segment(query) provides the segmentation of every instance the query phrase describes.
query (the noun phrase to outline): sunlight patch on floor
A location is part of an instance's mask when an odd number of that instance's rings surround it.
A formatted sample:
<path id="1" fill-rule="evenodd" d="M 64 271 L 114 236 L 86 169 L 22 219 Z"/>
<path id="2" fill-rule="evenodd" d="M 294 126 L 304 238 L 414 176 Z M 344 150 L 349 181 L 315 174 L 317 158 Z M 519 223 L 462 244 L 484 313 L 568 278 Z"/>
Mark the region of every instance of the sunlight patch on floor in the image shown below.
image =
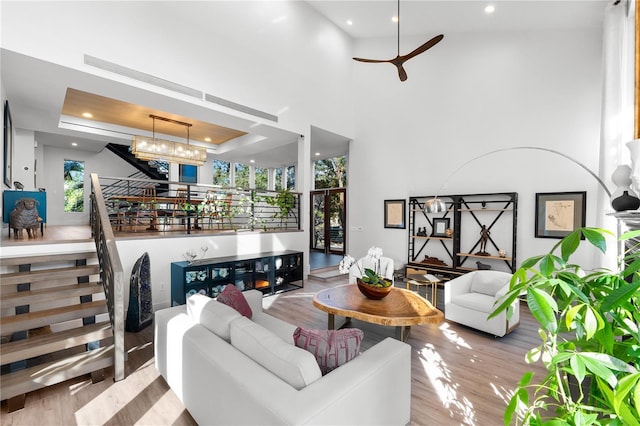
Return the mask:
<path id="1" fill-rule="evenodd" d="M 108 421 L 124 407 L 133 400 L 143 391 L 156 380 L 158 374 L 145 374 L 138 372 L 138 377 L 135 386 L 130 386 L 126 379 L 117 382 L 113 382 L 110 386 L 75 412 L 76 424 L 104 424 Z M 104 380 L 111 380 L 109 377 Z"/>
<path id="2" fill-rule="evenodd" d="M 155 425 L 162 424 L 171 425 L 175 424 L 178 419 L 182 414 L 182 412 L 177 410 L 167 410 L 162 407 L 171 407 L 176 406 L 175 400 L 178 398 L 169 390 L 156 400 L 158 401 L 135 423 L 138 425 Z"/>
<path id="3" fill-rule="evenodd" d="M 467 349 L 473 349 L 462 337 L 460 337 L 456 331 L 451 329 L 449 324 L 445 322 L 439 328 L 447 339 L 458 346 L 463 347 Z"/>
<path id="4" fill-rule="evenodd" d="M 427 344 L 419 353 L 419 359 L 432 386 L 439 400 L 441 401 L 444 408 L 448 409 L 452 418 L 460 418 L 464 419 L 464 424 L 475 425 L 476 421 L 474 408 L 472 403 L 463 395 L 458 394 L 459 384 L 455 382 L 450 369 L 432 344 Z"/>
<path id="5" fill-rule="evenodd" d="M 91 379 L 87 379 L 80 382 L 71 384 L 69 387 L 70 395 L 74 395 L 78 393 L 78 392 L 82 392 L 87 387 L 92 385 L 92 383 Z"/>

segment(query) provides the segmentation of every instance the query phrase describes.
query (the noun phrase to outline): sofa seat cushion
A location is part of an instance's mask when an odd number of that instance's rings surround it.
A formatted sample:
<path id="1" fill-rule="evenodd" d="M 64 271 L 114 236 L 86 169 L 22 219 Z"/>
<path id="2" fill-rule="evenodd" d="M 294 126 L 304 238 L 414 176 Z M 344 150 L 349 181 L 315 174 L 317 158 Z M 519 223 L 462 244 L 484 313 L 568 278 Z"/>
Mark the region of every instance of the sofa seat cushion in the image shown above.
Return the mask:
<path id="1" fill-rule="evenodd" d="M 233 308 L 201 294 L 196 294 L 191 296 L 187 300 L 187 313 L 195 322 L 200 324 L 219 337 L 230 343 L 230 326 L 231 322 L 243 316 Z"/>
<path id="2" fill-rule="evenodd" d="M 309 330 L 299 327 L 293 333 L 293 338 L 297 346 L 306 350 L 313 354 L 317 361 L 323 375 L 344 364 L 356 357 L 359 353 L 360 349 L 360 345 L 363 339 L 364 335 L 363 331 L 355 328 L 349 328 L 338 330 Z"/>
<path id="3" fill-rule="evenodd" d="M 235 309 L 241 314 L 246 317 L 250 319 L 252 318 L 252 311 L 246 299 L 242 293 L 235 285 L 230 284 L 225 286 L 221 293 L 218 295 L 216 300 Z"/>
<path id="4" fill-rule="evenodd" d="M 495 298 L 481 293 L 467 293 L 460 295 L 452 297 L 452 304 L 473 310 L 487 313 L 491 313 L 494 309 Z"/>
<path id="5" fill-rule="evenodd" d="M 314 356 L 310 353 L 293 345 L 289 344 L 272 332 L 244 317 L 240 317 L 231 323 L 231 344 L 250 358 L 299 391 L 323 376 Z"/>

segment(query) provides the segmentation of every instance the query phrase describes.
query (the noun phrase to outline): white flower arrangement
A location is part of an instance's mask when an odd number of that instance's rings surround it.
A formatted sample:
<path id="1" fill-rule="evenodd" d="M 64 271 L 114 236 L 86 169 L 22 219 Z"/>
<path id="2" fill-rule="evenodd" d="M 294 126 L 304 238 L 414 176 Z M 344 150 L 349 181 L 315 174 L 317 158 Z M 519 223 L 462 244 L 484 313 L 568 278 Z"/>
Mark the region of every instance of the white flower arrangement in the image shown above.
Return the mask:
<path id="1" fill-rule="evenodd" d="M 358 269 L 362 278 L 360 279 L 364 282 L 373 285 L 383 286 L 385 287 L 389 285 L 385 279 L 380 274 L 380 260 L 383 254 L 382 248 L 373 246 L 368 250 L 366 258 L 370 260 L 374 265 L 375 269 L 365 268 L 363 272 L 359 265 L 353 257 L 347 254 L 343 258 L 339 265 L 339 272 L 342 274 L 348 274 L 351 268 L 354 264 Z"/>

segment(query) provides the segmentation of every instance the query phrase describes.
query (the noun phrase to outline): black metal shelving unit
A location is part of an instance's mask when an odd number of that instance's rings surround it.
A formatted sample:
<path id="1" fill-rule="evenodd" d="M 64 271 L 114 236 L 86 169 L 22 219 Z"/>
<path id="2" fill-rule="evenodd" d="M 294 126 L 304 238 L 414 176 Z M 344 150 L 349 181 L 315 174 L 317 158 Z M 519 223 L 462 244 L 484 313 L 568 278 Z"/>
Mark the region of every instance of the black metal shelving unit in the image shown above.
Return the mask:
<path id="1" fill-rule="evenodd" d="M 517 240 L 517 212 L 518 194 L 514 192 L 500 193 L 471 194 L 459 195 L 437 195 L 448 206 L 444 213 L 432 214 L 425 212 L 425 203 L 435 196 L 417 196 L 409 198 L 408 256 L 407 268 L 423 270 L 427 273 L 443 276 L 450 279 L 473 270 L 485 268 L 514 272 L 516 268 Z M 475 251 L 480 247 L 481 237 L 477 234 L 477 238 L 470 236 L 473 230 L 481 229 L 484 224 L 489 232 L 486 248 L 489 255 L 480 255 Z M 497 242 L 490 232 L 500 226 L 503 232 L 511 233 L 510 237 Z M 434 232 L 436 227 L 447 223 L 452 231 L 450 235 L 444 235 L 440 232 Z M 431 256 L 436 250 L 444 259 Z M 500 256 L 499 250 L 504 250 L 507 254 Z M 481 262 L 473 266 L 473 262 Z"/>

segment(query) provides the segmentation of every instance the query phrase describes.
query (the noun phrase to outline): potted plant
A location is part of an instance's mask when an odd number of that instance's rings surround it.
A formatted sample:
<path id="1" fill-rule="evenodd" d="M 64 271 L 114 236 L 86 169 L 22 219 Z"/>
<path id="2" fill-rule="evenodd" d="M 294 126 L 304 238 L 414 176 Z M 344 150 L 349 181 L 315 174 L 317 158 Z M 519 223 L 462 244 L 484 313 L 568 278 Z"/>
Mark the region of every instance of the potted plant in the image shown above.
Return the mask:
<path id="1" fill-rule="evenodd" d="M 547 376 L 536 379 L 531 371 L 524 374 L 505 410 L 504 424 L 519 423 L 530 425 L 583 425 L 598 424 L 621 425 L 640 425 L 640 247 L 635 247 L 626 254 L 619 271 L 604 270 L 586 271 L 569 261 L 581 243 L 581 237 L 604 253 L 606 249 L 605 236 L 612 233 L 598 228 L 581 228 L 571 233 L 556 244 L 548 254 L 526 259 L 511 279 L 510 290 L 499 302 L 491 317 L 507 309 L 516 298 L 524 296 L 533 316 L 540 323 L 539 334 L 542 343 L 528 352 L 526 357 L 527 363 L 542 362 L 547 371 Z M 638 238 L 640 230 L 624 234 L 621 239 Z"/>
<path id="2" fill-rule="evenodd" d="M 375 268 L 362 268 L 360 262 L 357 262 L 354 258 L 349 255 L 345 255 L 339 265 L 339 271 L 343 274 L 349 273 L 352 267 L 356 267 L 361 277 L 356 277 L 356 282 L 362 294 L 369 298 L 378 300 L 387 296 L 390 292 L 393 286 L 393 281 L 385 277 L 381 274 L 381 265 L 382 249 L 374 246 L 369 249 L 367 255 L 364 259 L 369 261 Z"/>
<path id="3" fill-rule="evenodd" d="M 286 221 L 291 214 L 295 215 L 294 206 L 295 208 L 296 199 L 295 195 L 287 188 L 278 191 L 276 196 L 270 197 L 265 197 L 265 201 L 272 206 L 276 206 L 277 208 L 273 215 L 274 218 L 280 219 L 281 225 L 284 221 L 285 226 L 285 230 L 287 227 L 287 223 Z"/>

